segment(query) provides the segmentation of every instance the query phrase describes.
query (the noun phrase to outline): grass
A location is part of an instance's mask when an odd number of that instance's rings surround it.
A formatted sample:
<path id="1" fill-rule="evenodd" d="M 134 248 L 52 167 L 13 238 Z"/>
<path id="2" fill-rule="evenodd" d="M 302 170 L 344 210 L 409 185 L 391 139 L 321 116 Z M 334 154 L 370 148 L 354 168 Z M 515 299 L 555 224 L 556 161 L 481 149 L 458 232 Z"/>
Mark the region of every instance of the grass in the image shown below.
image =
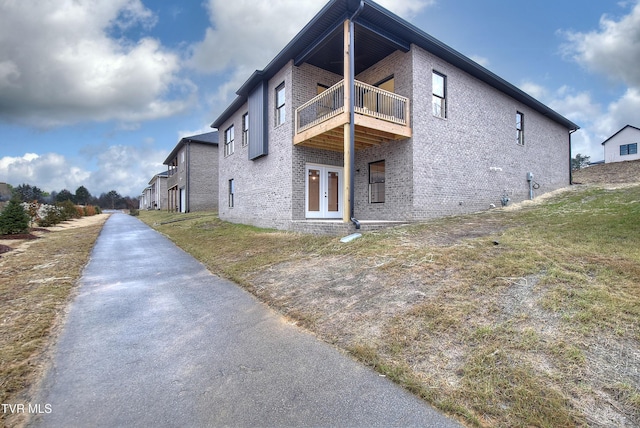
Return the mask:
<path id="1" fill-rule="evenodd" d="M 278 310 L 421 397 L 470 426 L 632 426 L 640 424 L 640 244 L 640 186 L 611 190 L 592 187 L 566 192 L 542 203 L 526 205 L 519 210 L 500 210 L 443 219 L 368 234 L 348 244 L 340 244 L 336 238 L 310 236 L 220 222 L 214 213 L 181 215 L 143 211 L 140 216 L 208 266 L 211 271 L 239 283 Z"/>
<path id="2" fill-rule="evenodd" d="M 83 268 L 87 262 L 92 247 L 102 227 L 103 220 L 99 224 L 51 232 L 32 242 L 24 252 L 4 253 L 0 262 L 0 403 L 16 404 L 26 402 L 28 390 L 39 378 L 44 354 L 57 326 L 61 320 L 62 313 L 72 293 Z M 0 413 L 0 421 L 4 425 L 17 425 L 22 414 L 8 422 L 5 413 Z"/>

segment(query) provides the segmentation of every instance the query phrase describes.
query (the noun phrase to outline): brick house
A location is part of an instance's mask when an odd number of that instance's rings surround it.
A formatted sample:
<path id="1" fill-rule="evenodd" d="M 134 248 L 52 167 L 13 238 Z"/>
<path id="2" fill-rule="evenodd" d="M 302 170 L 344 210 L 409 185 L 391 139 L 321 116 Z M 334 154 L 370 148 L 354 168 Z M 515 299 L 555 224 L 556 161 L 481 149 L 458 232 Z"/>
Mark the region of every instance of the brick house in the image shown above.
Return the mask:
<path id="1" fill-rule="evenodd" d="M 149 185 L 145 191 L 148 189 L 148 197 L 145 198 L 147 205 L 143 208 L 148 209 L 160 210 L 167 209 L 168 194 L 167 187 L 168 171 L 164 171 L 157 174 L 149 181 Z"/>
<path id="2" fill-rule="evenodd" d="M 291 230 L 341 233 L 371 226 L 371 222 L 413 221 L 487 209 L 507 195 L 512 202 L 529 198 L 532 175 L 540 186 L 536 192 L 550 191 L 570 184 L 570 135 L 578 126 L 478 64 L 371 1 L 331 0 L 263 70 L 256 71 L 237 92 L 237 97 L 211 125 L 220 131 L 219 174 L 220 218 L 230 221 Z"/>
<path id="3" fill-rule="evenodd" d="M 206 210 L 218 210 L 218 131 L 211 132 L 182 138 L 163 163 L 168 166 L 166 185 L 167 202 L 166 207 L 168 211 L 187 212 Z"/>
<path id="4" fill-rule="evenodd" d="M 640 159 L 640 155 L 638 152 L 638 143 L 640 143 L 640 128 L 631 125 L 627 125 L 621 129 L 603 142 L 602 144 L 604 148 L 604 159 L 605 163 L 628 161 Z"/>

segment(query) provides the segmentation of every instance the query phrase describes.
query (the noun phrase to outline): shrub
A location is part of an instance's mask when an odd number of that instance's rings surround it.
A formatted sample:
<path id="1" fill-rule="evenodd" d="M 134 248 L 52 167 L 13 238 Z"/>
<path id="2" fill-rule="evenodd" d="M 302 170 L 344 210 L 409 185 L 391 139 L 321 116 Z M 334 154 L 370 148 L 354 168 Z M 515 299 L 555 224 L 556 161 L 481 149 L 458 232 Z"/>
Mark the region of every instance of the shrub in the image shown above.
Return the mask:
<path id="1" fill-rule="evenodd" d="M 51 205 L 43 205 L 42 209 L 44 214 L 41 214 L 39 219 L 37 223 L 40 227 L 50 227 L 55 225 L 63 221 L 62 216 L 61 210 L 59 207 Z"/>
<path id="2" fill-rule="evenodd" d="M 96 211 L 95 207 L 91 205 L 88 205 L 84 207 L 84 215 L 87 216 L 91 216 L 96 215 Z"/>
<path id="3" fill-rule="evenodd" d="M 85 214 L 85 212 L 84 207 L 76 205 L 75 207 L 77 214 L 77 218 L 83 217 Z"/>
<path id="4" fill-rule="evenodd" d="M 139 210 L 135 208 L 133 208 L 129 210 L 130 215 L 133 216 L 139 216 Z"/>
<path id="5" fill-rule="evenodd" d="M 0 234 L 19 234 L 28 232 L 30 219 L 29 216 L 22 206 L 20 200 L 13 198 L 0 214 Z"/>
<path id="6" fill-rule="evenodd" d="M 66 200 L 58 204 L 61 210 L 62 220 L 64 221 L 74 219 L 80 217 L 76 208 L 75 204 L 70 200 Z"/>

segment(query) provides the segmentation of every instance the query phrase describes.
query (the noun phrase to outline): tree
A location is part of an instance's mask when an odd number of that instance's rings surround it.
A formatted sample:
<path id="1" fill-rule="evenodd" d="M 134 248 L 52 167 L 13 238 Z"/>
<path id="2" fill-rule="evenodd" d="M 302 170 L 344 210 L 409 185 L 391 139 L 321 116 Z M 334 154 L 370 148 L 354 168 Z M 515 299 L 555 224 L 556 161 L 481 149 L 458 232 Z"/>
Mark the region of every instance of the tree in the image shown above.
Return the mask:
<path id="1" fill-rule="evenodd" d="M 578 153 L 577 153 L 575 157 L 571 159 L 571 169 L 574 171 L 579 170 L 585 167 L 589 164 L 590 158 L 590 156 L 584 156 Z"/>
<path id="2" fill-rule="evenodd" d="M 18 198 L 20 202 L 28 202 L 37 201 L 41 203 L 44 202 L 44 194 L 42 190 L 35 186 L 32 186 L 28 184 L 21 184 L 13 189 L 13 195 Z"/>
<path id="3" fill-rule="evenodd" d="M 19 234 L 28 232 L 30 218 L 22 206 L 20 200 L 16 197 L 14 197 L 0 214 L 0 234 Z"/>
<path id="4" fill-rule="evenodd" d="M 86 205 L 90 203 L 91 201 L 91 195 L 87 189 L 83 186 L 81 186 L 76 189 L 75 196 L 75 202 L 78 204 L 82 205 Z"/>
<path id="5" fill-rule="evenodd" d="M 112 190 L 107 193 L 101 193 L 99 200 L 99 205 L 101 208 L 112 209 L 120 208 L 122 198 L 116 190 Z"/>
<path id="6" fill-rule="evenodd" d="M 69 190 L 65 189 L 62 189 L 56 196 L 56 201 L 59 202 L 63 202 L 67 200 L 70 200 L 71 202 L 75 202 L 75 197 Z"/>

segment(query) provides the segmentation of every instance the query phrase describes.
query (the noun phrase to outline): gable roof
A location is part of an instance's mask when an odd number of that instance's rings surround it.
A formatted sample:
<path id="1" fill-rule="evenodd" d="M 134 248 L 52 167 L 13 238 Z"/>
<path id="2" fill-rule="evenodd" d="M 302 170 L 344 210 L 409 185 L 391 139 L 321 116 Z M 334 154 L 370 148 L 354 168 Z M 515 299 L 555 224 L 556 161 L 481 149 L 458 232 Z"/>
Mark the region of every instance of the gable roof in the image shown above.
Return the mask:
<path id="1" fill-rule="evenodd" d="M 250 91 L 262 81 L 270 79 L 292 59 L 296 66 L 306 62 L 342 75 L 343 50 L 342 45 L 342 24 L 345 19 L 350 19 L 362 4 L 362 9 L 354 22 L 356 26 L 355 37 L 355 75 L 397 50 L 408 52 L 412 43 L 421 47 L 469 74 L 508 95 L 571 130 L 578 130 L 579 126 L 480 65 L 411 24 L 370 0 L 330 0 L 323 8 L 285 47 L 264 69 L 255 71 L 236 93 L 238 96 L 218 118 L 212 123 L 211 127 L 218 128 L 247 101 Z"/>
<path id="2" fill-rule="evenodd" d="M 640 131 L 640 128 L 630 125 L 626 125 L 618 131 L 608 138 L 602 143 L 601 144 L 603 145 L 620 133 L 627 128 L 632 128 L 636 130 Z"/>
<path id="3" fill-rule="evenodd" d="M 150 185 L 155 181 L 162 178 L 168 178 L 169 171 L 165 170 L 166 171 L 163 171 L 154 175 L 149 182 Z"/>
<path id="4" fill-rule="evenodd" d="M 213 131 L 211 132 L 205 133 L 192 136 L 184 137 L 181 139 L 163 163 L 163 164 L 168 165 L 177 155 L 180 149 L 187 143 L 191 143 L 191 142 L 211 145 L 214 146 L 218 146 L 218 131 Z"/>

